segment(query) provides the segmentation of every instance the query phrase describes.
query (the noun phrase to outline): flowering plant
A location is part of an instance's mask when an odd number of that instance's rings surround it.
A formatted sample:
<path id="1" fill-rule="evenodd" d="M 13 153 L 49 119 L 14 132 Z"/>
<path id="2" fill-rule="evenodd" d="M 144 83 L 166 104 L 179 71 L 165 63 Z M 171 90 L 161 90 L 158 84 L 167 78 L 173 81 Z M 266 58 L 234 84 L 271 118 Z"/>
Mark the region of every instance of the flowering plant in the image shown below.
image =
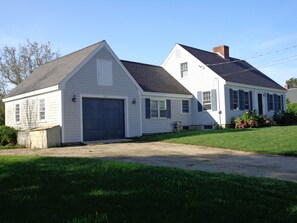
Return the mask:
<path id="1" fill-rule="evenodd" d="M 252 111 L 249 111 L 242 114 L 244 115 L 237 117 L 239 118 L 234 119 L 235 128 L 255 128 L 267 126 L 271 126 L 273 123 L 274 122 L 265 116 L 259 115 L 258 115 L 256 111 L 256 110 Z"/>

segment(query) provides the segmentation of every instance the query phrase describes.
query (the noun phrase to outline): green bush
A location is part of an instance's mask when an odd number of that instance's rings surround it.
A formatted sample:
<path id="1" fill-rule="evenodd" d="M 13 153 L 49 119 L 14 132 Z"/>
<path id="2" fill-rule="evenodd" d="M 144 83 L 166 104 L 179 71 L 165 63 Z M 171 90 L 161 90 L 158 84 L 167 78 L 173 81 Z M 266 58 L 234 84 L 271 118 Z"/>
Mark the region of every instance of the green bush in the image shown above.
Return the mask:
<path id="1" fill-rule="evenodd" d="M 271 120 L 264 116 L 260 115 L 259 116 L 255 110 L 253 111 L 251 111 L 243 113 L 243 115 L 235 119 L 234 120 L 235 128 L 254 128 L 270 126 L 273 124 L 272 120 Z"/>
<path id="2" fill-rule="evenodd" d="M 286 111 L 276 112 L 273 117 L 273 119 L 276 123 L 278 125 L 293 125 L 297 124 L 297 113 L 295 113 L 292 111 L 290 111 L 289 109 Z"/>
<path id="3" fill-rule="evenodd" d="M 288 103 L 287 106 L 287 111 L 291 113 L 294 113 L 297 117 L 297 103 Z"/>
<path id="4" fill-rule="evenodd" d="M 10 145 L 16 145 L 17 141 L 17 130 L 14 129 L 14 128 L 6 126 L 0 126 L 0 144 L 1 146 Z"/>

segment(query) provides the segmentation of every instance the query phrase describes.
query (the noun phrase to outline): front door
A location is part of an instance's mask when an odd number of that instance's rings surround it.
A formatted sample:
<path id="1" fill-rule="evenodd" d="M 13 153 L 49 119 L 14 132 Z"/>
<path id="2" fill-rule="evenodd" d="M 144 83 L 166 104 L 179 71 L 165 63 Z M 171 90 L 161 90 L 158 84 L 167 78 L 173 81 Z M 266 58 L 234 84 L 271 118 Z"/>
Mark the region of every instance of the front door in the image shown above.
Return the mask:
<path id="1" fill-rule="evenodd" d="M 258 94 L 258 111 L 259 115 L 262 115 L 263 113 L 263 107 L 262 94 Z"/>

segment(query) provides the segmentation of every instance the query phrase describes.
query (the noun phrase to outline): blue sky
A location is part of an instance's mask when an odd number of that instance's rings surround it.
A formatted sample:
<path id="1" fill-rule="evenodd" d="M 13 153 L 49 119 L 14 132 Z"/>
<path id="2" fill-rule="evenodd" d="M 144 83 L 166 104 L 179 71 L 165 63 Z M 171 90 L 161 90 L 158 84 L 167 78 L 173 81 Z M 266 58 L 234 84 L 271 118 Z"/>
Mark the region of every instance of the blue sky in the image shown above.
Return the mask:
<path id="1" fill-rule="evenodd" d="M 74 1 L 62 0 L 56 1 L 24 0 L 6 1 L 0 0 L 1 10 L 0 19 L 1 23 L 0 38 L 0 48 L 6 45 L 15 46 L 27 39 L 40 42 L 50 41 L 55 49 L 59 49 L 62 55 L 66 54 L 105 39 L 117 55 L 122 59 L 160 65 L 177 42 L 201 49 L 211 51 L 212 47 L 224 44 L 230 46 L 230 56 L 243 59 L 276 51 L 288 47 L 293 48 L 281 52 L 246 60 L 283 86 L 290 77 L 297 77 L 297 47 L 292 47 L 297 45 L 297 0 L 280 0 L 220 1 L 210 0 L 206 1 L 190 0 L 121 0 Z M 264 64 L 274 65 L 265 68 L 260 67 Z M 279 62 L 287 62 L 276 65 Z"/>

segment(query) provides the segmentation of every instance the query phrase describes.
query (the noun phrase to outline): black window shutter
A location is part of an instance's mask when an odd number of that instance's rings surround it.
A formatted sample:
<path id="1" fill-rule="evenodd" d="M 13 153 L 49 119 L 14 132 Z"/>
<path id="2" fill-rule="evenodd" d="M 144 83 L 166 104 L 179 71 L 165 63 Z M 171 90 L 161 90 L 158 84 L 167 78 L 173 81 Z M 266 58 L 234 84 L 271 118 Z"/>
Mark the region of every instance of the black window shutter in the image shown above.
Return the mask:
<path id="1" fill-rule="evenodd" d="M 150 119 L 151 117 L 150 104 L 150 100 L 151 99 L 147 98 L 145 100 L 145 115 L 146 119 Z"/>
<path id="2" fill-rule="evenodd" d="M 252 91 L 249 91 L 249 104 L 250 102 L 249 109 L 252 110 L 253 110 L 253 95 L 252 97 L 253 93 Z"/>
<path id="3" fill-rule="evenodd" d="M 168 117 L 170 120 L 171 116 L 171 101 L 170 100 L 166 100 L 166 104 L 167 112 L 166 110 L 167 115 L 167 119 Z"/>
<path id="4" fill-rule="evenodd" d="M 211 92 L 211 103 L 212 111 L 217 111 L 217 100 L 216 89 L 212 89 Z"/>
<path id="5" fill-rule="evenodd" d="M 233 89 L 229 89 L 229 93 L 230 103 L 230 110 L 233 110 Z"/>
<path id="6" fill-rule="evenodd" d="M 240 110 L 244 110 L 244 91 L 243 90 L 239 90 L 239 108 Z"/>
<path id="7" fill-rule="evenodd" d="M 200 91 L 198 92 L 197 93 L 197 100 L 198 112 L 201 112 L 202 110 L 202 92 Z"/>

